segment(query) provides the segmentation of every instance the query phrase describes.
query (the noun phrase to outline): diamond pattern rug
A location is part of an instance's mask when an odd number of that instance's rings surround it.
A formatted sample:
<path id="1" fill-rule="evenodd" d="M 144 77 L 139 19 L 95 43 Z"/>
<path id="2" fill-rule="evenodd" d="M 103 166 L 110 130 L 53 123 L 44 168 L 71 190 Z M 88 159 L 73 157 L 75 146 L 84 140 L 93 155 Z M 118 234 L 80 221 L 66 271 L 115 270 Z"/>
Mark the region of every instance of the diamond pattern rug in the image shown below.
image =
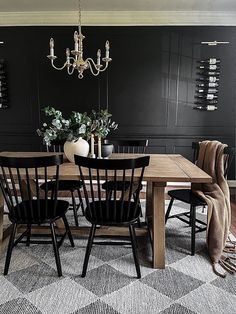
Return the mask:
<path id="1" fill-rule="evenodd" d="M 71 248 L 67 239 L 60 250 L 63 274 L 62 278 L 57 277 L 56 267 L 53 252 L 51 245 L 31 245 L 30 247 L 20 244 L 14 249 L 9 274 L 6 276 L 0 275 L 0 314 L 18 313 L 27 314 L 35 313 L 95 314 L 101 313 L 114 314 L 142 313 L 149 314 L 157 313 L 166 314 L 192 314 L 196 313 L 229 314 L 236 313 L 236 279 L 234 275 L 229 275 L 224 279 L 217 277 L 212 271 L 207 254 L 205 244 L 205 233 L 197 234 L 196 244 L 197 252 L 195 256 L 190 256 L 190 232 L 189 227 L 176 219 L 170 219 L 166 227 L 166 258 L 167 266 L 165 270 L 155 270 L 151 268 L 151 250 L 148 238 L 138 238 L 138 244 L 142 278 L 138 281 L 136 274 L 132 253 L 131 246 L 93 246 L 86 277 L 82 279 L 81 274 L 87 239 L 81 238 L 75 238 L 75 248 Z M 185 205 L 177 202 L 173 210 L 177 212 L 183 210 Z M 5 260 L 5 256 L 0 257 L 0 272 L 2 275 Z M 72 212 L 68 212 L 68 217 L 70 224 L 74 224 Z M 81 224 L 87 224 L 83 217 L 79 217 Z M 200 211 L 198 215 L 202 218 L 206 215 Z"/>

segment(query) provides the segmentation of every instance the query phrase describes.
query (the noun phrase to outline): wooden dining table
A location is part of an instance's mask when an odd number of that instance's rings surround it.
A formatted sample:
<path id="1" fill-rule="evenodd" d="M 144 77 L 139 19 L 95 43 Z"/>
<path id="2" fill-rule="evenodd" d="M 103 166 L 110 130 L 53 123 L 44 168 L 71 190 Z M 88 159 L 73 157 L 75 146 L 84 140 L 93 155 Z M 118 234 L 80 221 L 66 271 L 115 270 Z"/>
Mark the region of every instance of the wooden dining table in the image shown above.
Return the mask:
<path id="1" fill-rule="evenodd" d="M 201 183 L 210 183 L 213 179 L 194 164 L 181 155 L 173 154 L 150 154 L 150 164 L 145 170 L 143 180 L 147 182 L 146 189 L 146 211 L 147 215 L 151 216 L 152 226 L 153 254 L 153 268 L 165 268 L 165 188 L 168 182 L 178 182 Z M 60 179 L 70 179 L 79 180 L 79 175 L 78 168 L 75 164 L 68 162 L 64 162 L 60 168 Z M 1 152 L 0 156 L 24 157 L 41 156 L 49 155 L 54 153 L 36 152 Z M 0 246 L 4 240 L 3 219 L 3 206 L 4 202 L 2 193 L 0 191 Z M 140 154 L 112 154 L 111 158 L 136 158 L 140 156 Z M 77 229 L 82 227 L 73 227 Z M 99 234 L 103 234 L 101 230 Z"/>

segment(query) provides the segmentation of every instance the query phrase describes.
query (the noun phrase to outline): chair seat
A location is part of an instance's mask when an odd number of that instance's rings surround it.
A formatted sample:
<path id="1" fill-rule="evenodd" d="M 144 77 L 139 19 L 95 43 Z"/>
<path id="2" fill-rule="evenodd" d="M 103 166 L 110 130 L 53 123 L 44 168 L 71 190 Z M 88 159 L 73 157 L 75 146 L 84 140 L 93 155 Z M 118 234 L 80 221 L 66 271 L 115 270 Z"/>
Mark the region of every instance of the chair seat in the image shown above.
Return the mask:
<path id="1" fill-rule="evenodd" d="M 126 201 L 123 202 L 119 201 L 108 201 L 108 207 L 106 201 L 97 201 L 90 203 L 92 214 L 87 206 L 85 212 L 85 216 L 87 220 L 93 224 L 106 225 L 112 225 L 116 226 L 123 225 L 128 225 L 137 221 L 139 217 L 141 212 L 141 208 L 139 205 L 135 208 L 135 203 Z M 123 203 L 123 211 L 121 209 Z M 130 203 L 130 208 L 128 207 Z M 123 215 L 120 214 L 123 212 Z"/>
<path id="2" fill-rule="evenodd" d="M 190 204 L 194 206 L 205 206 L 207 205 L 206 202 L 201 199 L 192 192 L 192 190 L 188 189 L 181 189 L 177 190 L 172 190 L 168 192 L 168 195 L 172 198 L 182 201 L 182 202 Z"/>
<path id="3" fill-rule="evenodd" d="M 59 180 L 58 183 L 58 191 L 73 191 L 82 187 L 82 185 L 81 181 L 77 180 Z M 55 181 L 49 181 L 47 184 L 48 184 L 48 189 L 49 191 L 54 189 L 55 185 Z M 46 189 L 46 184 L 46 183 L 44 183 L 39 187 L 44 190 Z"/>
<path id="4" fill-rule="evenodd" d="M 130 186 L 130 182 L 128 181 L 108 181 L 102 184 L 102 188 L 109 191 L 112 190 L 122 191 L 122 190 L 126 191 L 129 187 Z"/>
<path id="5" fill-rule="evenodd" d="M 57 200 L 56 207 L 54 211 L 55 200 L 47 200 L 47 209 L 46 206 L 46 200 L 39 200 L 32 200 L 32 208 L 33 216 L 31 213 L 31 208 L 30 201 L 26 201 L 19 203 L 19 206 L 14 206 L 14 212 L 8 215 L 11 222 L 24 223 L 42 223 L 55 220 L 65 215 L 66 211 L 68 210 L 69 204 L 67 201 Z"/>
<path id="6" fill-rule="evenodd" d="M 108 181 L 102 184 L 102 188 L 105 190 L 112 191 L 110 190 L 114 191 L 112 190 L 123 191 L 123 190 L 126 191 L 130 186 L 130 182 L 128 181 Z M 142 186 L 141 184 L 141 188 L 142 190 Z"/>

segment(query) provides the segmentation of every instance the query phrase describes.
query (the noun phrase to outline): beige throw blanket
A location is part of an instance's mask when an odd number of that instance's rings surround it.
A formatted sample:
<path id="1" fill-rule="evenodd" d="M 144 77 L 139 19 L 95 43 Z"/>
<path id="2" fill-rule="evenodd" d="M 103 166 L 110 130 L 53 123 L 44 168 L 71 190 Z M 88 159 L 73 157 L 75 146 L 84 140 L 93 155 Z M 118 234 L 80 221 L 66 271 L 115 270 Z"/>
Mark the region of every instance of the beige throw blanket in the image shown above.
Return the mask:
<path id="1" fill-rule="evenodd" d="M 235 272 L 236 268 L 229 257 L 222 255 L 224 249 L 228 250 L 228 246 L 232 247 L 231 251 L 235 251 L 235 244 L 232 242 L 228 244 L 227 238 L 228 239 L 231 222 L 231 213 L 229 187 L 224 176 L 224 159 L 225 161 L 224 148 L 228 146 L 217 141 L 202 141 L 200 145 L 199 155 L 197 165 L 212 177 L 212 183 L 197 184 L 193 184 L 192 188 L 194 192 L 206 202 L 208 206 L 207 231 L 207 246 L 212 263 L 214 272 L 218 275 L 224 277 L 226 274 L 221 271 L 218 266 L 219 265 L 231 273 Z"/>

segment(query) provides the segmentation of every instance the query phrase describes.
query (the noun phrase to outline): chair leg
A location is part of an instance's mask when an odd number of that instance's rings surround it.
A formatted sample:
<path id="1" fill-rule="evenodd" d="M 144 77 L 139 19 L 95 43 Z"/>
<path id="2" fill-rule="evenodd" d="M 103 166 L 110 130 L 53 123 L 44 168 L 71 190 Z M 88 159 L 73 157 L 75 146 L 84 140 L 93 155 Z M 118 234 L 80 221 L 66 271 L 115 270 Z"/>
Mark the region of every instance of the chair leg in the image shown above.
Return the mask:
<path id="1" fill-rule="evenodd" d="M 141 209 L 140 213 L 140 217 L 143 217 L 142 209 L 141 205 L 140 198 L 138 198 L 138 207 L 139 205 Z M 136 194 L 134 191 L 133 196 L 134 202 L 136 199 Z"/>
<path id="2" fill-rule="evenodd" d="M 77 189 L 78 193 L 78 197 L 79 197 L 80 204 L 82 211 L 83 217 L 85 215 L 84 206 L 81 194 L 80 189 Z"/>
<path id="3" fill-rule="evenodd" d="M 66 216 L 65 215 L 62 217 L 65 227 L 66 231 L 68 235 L 68 237 L 70 241 L 72 247 L 75 247 L 73 239 L 71 232 Z"/>
<path id="4" fill-rule="evenodd" d="M 166 223 L 169 217 L 170 213 L 174 200 L 174 198 L 171 198 L 171 199 L 168 206 L 167 211 L 165 215 L 165 223 Z"/>
<path id="5" fill-rule="evenodd" d="M 141 224 L 140 217 L 143 217 L 142 212 L 141 204 L 139 200 L 138 201 L 138 205 L 136 206 L 140 208 L 140 214 L 137 220 L 137 224 L 138 228 L 141 228 Z"/>
<path id="6" fill-rule="evenodd" d="M 62 275 L 61 264 L 60 259 L 59 252 L 58 248 L 57 243 L 53 222 L 50 222 L 50 226 L 51 230 L 52 240 L 54 252 L 56 263 L 58 275 L 60 278 Z"/>
<path id="7" fill-rule="evenodd" d="M 31 230 L 31 225 L 30 222 L 27 226 L 28 231 L 27 229 L 27 235 L 26 246 L 28 246 L 29 248 L 30 244 Z"/>
<path id="8" fill-rule="evenodd" d="M 17 224 L 15 223 L 13 223 L 12 230 L 9 241 L 7 252 L 5 264 L 4 271 L 4 275 L 7 275 L 8 273 L 10 263 L 12 252 L 14 246 L 14 242 L 17 226 Z"/>
<path id="9" fill-rule="evenodd" d="M 141 224 L 140 217 L 138 217 L 137 222 L 138 228 L 141 228 Z"/>
<path id="10" fill-rule="evenodd" d="M 112 193 L 113 191 L 112 190 L 108 190 L 108 197 L 107 198 L 110 202 L 112 199 Z"/>
<path id="11" fill-rule="evenodd" d="M 95 236 L 96 226 L 97 225 L 93 224 L 90 230 L 90 233 L 87 245 L 85 257 L 83 267 L 82 273 L 81 277 L 85 277 L 86 275 L 87 269 L 89 258 L 91 252 L 94 236 Z"/>
<path id="12" fill-rule="evenodd" d="M 206 206 L 204 206 L 206 205 L 202 206 L 202 213 L 206 212 L 205 211 Z"/>
<path id="13" fill-rule="evenodd" d="M 137 274 L 137 278 L 141 278 L 141 274 L 140 269 L 138 258 L 137 249 L 136 238 L 134 228 L 134 226 L 130 225 L 129 226 L 130 235 L 131 241 L 133 254 L 136 270 Z"/>
<path id="14" fill-rule="evenodd" d="M 135 242 L 135 246 L 137 250 L 139 246 L 138 245 L 138 241 L 137 240 L 135 227 L 133 225 L 133 231 Z"/>
<path id="15" fill-rule="evenodd" d="M 190 204 L 189 220 L 189 227 L 193 226 L 192 225 L 192 209 Z"/>
<path id="16" fill-rule="evenodd" d="M 75 224 L 78 228 L 79 223 L 78 225 L 78 217 L 76 205 L 75 199 L 73 191 L 71 191 L 72 201 L 73 210 L 75 222 Z"/>
<path id="17" fill-rule="evenodd" d="M 196 223 L 196 208 L 195 206 L 191 206 L 190 210 L 191 220 L 191 255 L 195 255 L 195 241 L 196 225 L 195 227 Z"/>

